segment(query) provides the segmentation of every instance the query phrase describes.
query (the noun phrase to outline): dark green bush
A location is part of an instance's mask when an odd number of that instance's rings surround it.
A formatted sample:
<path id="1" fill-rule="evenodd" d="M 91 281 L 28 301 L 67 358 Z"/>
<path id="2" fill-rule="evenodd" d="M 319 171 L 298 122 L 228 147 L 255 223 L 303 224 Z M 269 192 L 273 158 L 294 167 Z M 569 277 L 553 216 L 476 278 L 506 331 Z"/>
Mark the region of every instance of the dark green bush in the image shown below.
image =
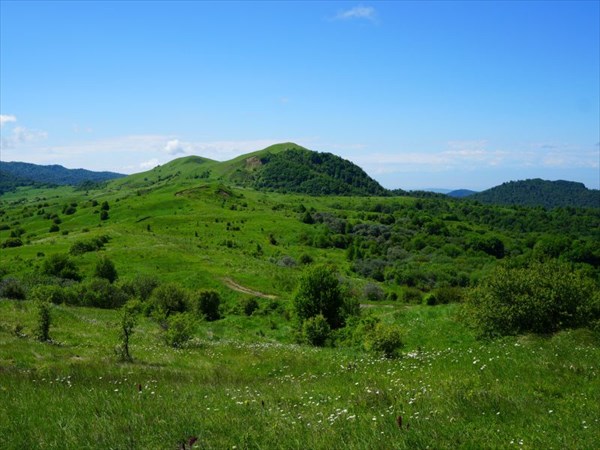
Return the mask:
<path id="1" fill-rule="evenodd" d="M 100 308 L 119 308 L 126 302 L 127 298 L 126 294 L 119 288 L 103 278 L 93 278 L 86 283 L 78 286 L 79 294 L 79 301 L 82 306 L 88 306 Z"/>
<path id="2" fill-rule="evenodd" d="M 331 329 L 327 321 L 321 313 L 317 315 L 309 318 L 304 321 L 302 327 L 302 338 L 304 342 L 316 346 L 324 346 L 330 334 Z"/>
<path id="3" fill-rule="evenodd" d="M 483 336 L 492 336 L 509 335 L 527 332 L 542 333 L 550 333 L 566 328 L 585 326 L 600 318 L 600 299 L 598 286 L 591 280 L 574 271 L 567 265 L 552 260 L 544 263 L 537 262 L 526 268 L 512 268 L 504 265 L 499 267 L 482 281 L 480 285 L 469 293 L 467 301 L 467 317 L 474 328 Z"/>
<path id="4" fill-rule="evenodd" d="M 99 278 L 103 278 L 107 280 L 112 283 L 118 279 L 118 274 L 113 262 L 106 257 L 102 257 L 97 263 L 95 267 L 94 276 Z"/>
<path id="5" fill-rule="evenodd" d="M 448 287 L 441 287 L 435 290 L 435 294 L 439 304 L 443 304 L 456 303 L 463 301 L 463 289 L 458 287 L 446 286 Z"/>
<path id="6" fill-rule="evenodd" d="M 341 293 L 340 284 L 335 271 L 329 267 L 320 265 L 318 266 L 309 266 L 302 275 L 296 292 L 294 296 L 293 303 L 294 310 L 301 323 L 310 318 L 320 314 L 324 316 L 331 328 L 336 329 L 344 325 L 344 318 L 342 314 L 344 303 Z"/>
<path id="7" fill-rule="evenodd" d="M 26 298 L 26 291 L 20 280 L 15 278 L 9 277 L 3 279 L 0 283 L 0 298 L 6 298 L 18 300 L 22 300 Z"/>
<path id="8" fill-rule="evenodd" d="M 196 307 L 198 314 L 204 317 L 208 321 L 214 321 L 220 319 L 220 305 L 221 301 L 220 296 L 217 291 L 211 290 L 206 290 L 198 292 L 196 299 Z"/>
<path id="9" fill-rule="evenodd" d="M 173 283 L 168 283 L 158 287 L 153 291 L 150 299 L 152 306 L 152 308 L 159 316 L 166 317 L 174 313 L 187 311 L 188 293 L 178 285 Z"/>
<path id="10" fill-rule="evenodd" d="M 137 275 L 134 279 L 124 282 L 121 287 L 124 292 L 131 298 L 137 297 L 142 301 L 148 300 L 155 288 L 159 285 L 158 281 L 154 277 L 147 275 Z"/>
<path id="11" fill-rule="evenodd" d="M 77 304 L 77 296 L 73 289 L 56 285 L 38 285 L 31 290 L 28 297 L 33 300 L 38 301 L 46 301 L 55 304 Z"/>
<path id="12" fill-rule="evenodd" d="M 423 300 L 426 305 L 432 306 L 438 304 L 439 301 L 438 300 L 437 296 L 433 293 L 429 293 L 425 295 Z"/>
<path id="13" fill-rule="evenodd" d="M 256 298 L 252 297 L 253 298 L 244 298 L 240 303 L 240 309 L 243 314 L 247 316 L 251 316 L 259 307 L 259 303 Z"/>
<path id="14" fill-rule="evenodd" d="M 50 313 L 51 303 L 43 301 L 38 301 L 35 308 L 36 314 L 36 322 L 34 330 L 34 335 L 37 340 L 42 342 L 46 342 L 50 340 L 49 332 L 51 323 L 51 311 Z"/>
<path id="15" fill-rule="evenodd" d="M 10 248 L 19 247 L 23 245 L 22 239 L 13 237 L 8 237 L 2 244 L 2 248 Z"/>
<path id="16" fill-rule="evenodd" d="M 411 288 L 409 287 L 403 289 L 402 298 L 402 300 L 406 303 L 416 304 L 420 304 L 422 302 L 423 296 L 422 292 L 415 288 Z"/>
<path id="17" fill-rule="evenodd" d="M 75 264 L 66 254 L 53 254 L 47 257 L 42 264 L 41 268 L 41 272 L 43 275 L 47 275 L 59 278 L 75 280 L 76 281 L 80 281 L 81 277 Z"/>

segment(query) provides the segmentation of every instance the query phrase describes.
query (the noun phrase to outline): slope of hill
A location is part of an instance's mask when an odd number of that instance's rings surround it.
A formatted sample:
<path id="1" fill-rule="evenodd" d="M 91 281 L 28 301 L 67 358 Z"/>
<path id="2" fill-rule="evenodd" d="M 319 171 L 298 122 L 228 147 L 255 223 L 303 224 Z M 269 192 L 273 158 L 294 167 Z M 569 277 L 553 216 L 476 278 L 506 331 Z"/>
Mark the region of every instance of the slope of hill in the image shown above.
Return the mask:
<path id="1" fill-rule="evenodd" d="M 600 191 L 587 189 L 582 183 L 561 180 L 555 181 L 550 181 L 539 179 L 530 179 L 519 181 L 511 181 L 479 193 L 473 194 L 467 198 L 477 200 L 483 203 L 505 205 L 540 206 L 549 208 L 565 206 L 600 208 Z"/>
<path id="2" fill-rule="evenodd" d="M 97 182 L 102 182 L 126 176 L 125 175 L 112 172 L 98 172 L 82 169 L 68 169 L 59 165 L 38 165 L 29 163 L 17 162 L 0 162 L 0 169 L 4 177 L 4 173 L 10 174 L 22 180 L 29 180 L 36 183 L 62 185 L 77 185 L 86 181 Z"/>

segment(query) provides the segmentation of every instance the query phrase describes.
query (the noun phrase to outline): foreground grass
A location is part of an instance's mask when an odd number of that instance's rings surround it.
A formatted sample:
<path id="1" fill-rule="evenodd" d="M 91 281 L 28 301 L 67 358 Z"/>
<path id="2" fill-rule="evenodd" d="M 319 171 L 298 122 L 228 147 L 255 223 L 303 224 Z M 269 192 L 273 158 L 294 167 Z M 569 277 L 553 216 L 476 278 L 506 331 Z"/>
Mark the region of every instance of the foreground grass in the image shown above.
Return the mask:
<path id="1" fill-rule="evenodd" d="M 478 343 L 455 319 L 457 306 L 384 308 L 375 312 L 403 327 L 407 344 L 403 357 L 397 360 L 380 359 L 352 349 L 318 349 L 274 342 L 258 337 L 252 342 L 233 337 L 223 338 L 208 324 L 203 325 L 189 348 L 177 350 L 166 347 L 160 340 L 160 330 L 152 321 L 141 320 L 131 345 L 135 363 L 117 363 L 113 355 L 118 313 L 84 308 L 54 307 L 53 344 L 39 343 L 12 333 L 18 323 L 26 334 L 33 324 L 32 304 L 0 300 L 0 448 L 181 448 L 181 443 L 197 436 L 196 448 L 323 448 L 373 449 L 406 448 L 594 448 L 599 440 L 600 399 L 600 352 L 594 335 L 577 329 L 550 337 L 523 337 Z M 397 416 L 402 416 L 402 428 L 398 427 Z"/>

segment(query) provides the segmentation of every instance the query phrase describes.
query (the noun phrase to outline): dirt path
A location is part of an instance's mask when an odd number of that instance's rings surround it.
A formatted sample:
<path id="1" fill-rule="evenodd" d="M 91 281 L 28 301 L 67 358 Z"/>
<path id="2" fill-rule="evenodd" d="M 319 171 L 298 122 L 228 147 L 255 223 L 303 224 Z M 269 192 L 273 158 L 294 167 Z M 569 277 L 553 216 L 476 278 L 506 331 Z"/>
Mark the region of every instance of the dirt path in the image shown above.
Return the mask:
<path id="1" fill-rule="evenodd" d="M 230 278 L 223 278 L 224 283 L 231 289 L 239 292 L 251 295 L 262 298 L 272 299 L 276 299 L 278 297 L 274 295 L 265 294 L 258 291 L 253 290 L 240 285 L 235 282 Z"/>

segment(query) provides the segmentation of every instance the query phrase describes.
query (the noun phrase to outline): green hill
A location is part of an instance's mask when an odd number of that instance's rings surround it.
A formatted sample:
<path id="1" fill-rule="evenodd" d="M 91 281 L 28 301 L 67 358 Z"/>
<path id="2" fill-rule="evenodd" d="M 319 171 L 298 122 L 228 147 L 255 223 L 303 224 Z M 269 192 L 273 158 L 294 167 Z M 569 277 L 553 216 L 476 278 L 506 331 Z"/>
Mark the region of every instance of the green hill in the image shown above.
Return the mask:
<path id="1" fill-rule="evenodd" d="M 600 191 L 588 189 L 582 183 L 559 180 L 554 182 L 540 179 L 529 179 L 521 181 L 511 181 L 479 193 L 468 196 L 469 199 L 489 204 L 508 205 L 539 206 L 551 208 L 564 206 L 600 208 Z"/>
<path id="2" fill-rule="evenodd" d="M 265 191 L 274 191 L 284 193 L 298 193 L 312 195 L 326 195 L 387 196 L 389 192 L 372 179 L 358 166 L 336 155 L 312 151 L 293 143 L 280 143 L 252 153 L 245 154 L 228 161 L 220 162 L 196 156 L 182 157 L 146 172 L 131 176 L 119 181 L 117 185 L 142 188 L 156 187 L 160 183 L 194 179 L 198 180 L 217 181 L 228 184 Z"/>

